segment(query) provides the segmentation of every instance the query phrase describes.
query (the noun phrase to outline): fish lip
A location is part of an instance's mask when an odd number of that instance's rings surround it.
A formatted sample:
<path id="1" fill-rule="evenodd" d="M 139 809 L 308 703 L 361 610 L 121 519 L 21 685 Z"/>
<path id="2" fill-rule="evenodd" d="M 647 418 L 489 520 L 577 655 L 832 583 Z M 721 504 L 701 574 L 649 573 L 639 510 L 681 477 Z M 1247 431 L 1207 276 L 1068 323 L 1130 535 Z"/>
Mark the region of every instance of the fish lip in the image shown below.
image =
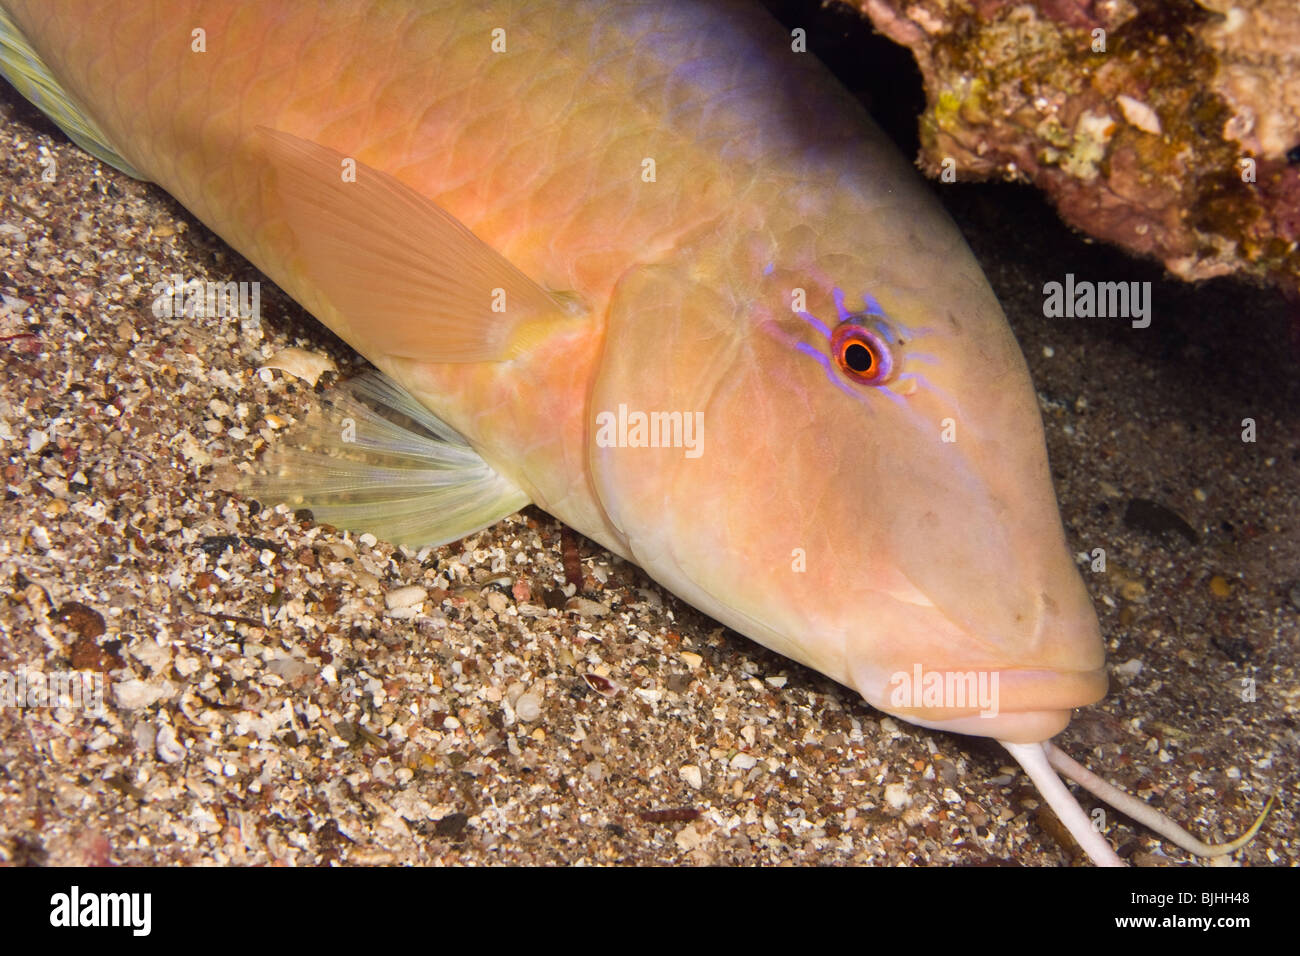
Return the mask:
<path id="1" fill-rule="evenodd" d="M 988 737 L 999 741 L 1015 743 L 1040 743 L 1058 735 L 1068 724 L 1074 711 L 1070 710 L 1004 711 L 991 718 L 979 716 L 937 720 L 924 719 L 916 716 L 898 714 L 899 718 L 928 729 L 970 736 Z"/>
<path id="2" fill-rule="evenodd" d="M 1059 670 L 1047 668 L 1013 668 L 1000 671 L 1000 685 L 1004 691 L 1009 684 L 1014 696 L 1014 706 L 1002 708 L 1008 713 L 1044 710 L 1066 710 L 1093 704 L 1104 697 L 1108 688 L 1108 670 L 1104 662 L 1096 668 L 1077 670 Z"/>
<path id="3" fill-rule="evenodd" d="M 872 705 L 911 723 L 935 729 L 1020 742 L 1034 742 L 1048 739 L 1065 727 L 1074 708 L 1090 705 L 1104 697 L 1108 684 L 1107 670 L 1104 664 L 1096 669 L 1065 671 L 1043 668 L 1009 668 L 921 669 L 923 675 L 956 673 L 982 675 L 990 707 L 967 701 L 963 707 L 945 700 L 951 706 L 898 706 L 891 698 L 891 689 L 898 684 L 886 686 L 882 698 L 864 695 Z"/>

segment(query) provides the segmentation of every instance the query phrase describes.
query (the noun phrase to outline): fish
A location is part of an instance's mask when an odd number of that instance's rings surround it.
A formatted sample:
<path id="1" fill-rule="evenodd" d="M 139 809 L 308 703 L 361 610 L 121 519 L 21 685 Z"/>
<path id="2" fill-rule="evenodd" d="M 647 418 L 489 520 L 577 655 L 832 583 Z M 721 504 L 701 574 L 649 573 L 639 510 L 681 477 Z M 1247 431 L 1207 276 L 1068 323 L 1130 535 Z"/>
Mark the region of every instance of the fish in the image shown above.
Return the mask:
<path id="1" fill-rule="evenodd" d="M 1077 709 L 1101 700 L 1108 686 L 1100 626 L 1059 520 L 1035 389 L 1003 311 L 959 230 L 860 104 L 764 10 L 742 0 L 471 4 L 418 0 L 371 0 L 325 5 L 168 0 L 0 0 L 0 72 L 93 156 L 165 190 L 377 368 L 338 401 L 351 433 L 318 423 L 315 449 L 285 449 L 272 464 L 269 484 L 328 522 L 408 545 L 453 542 L 532 503 L 645 572 L 660 585 L 729 628 L 856 691 L 869 705 L 918 726 L 996 739 L 1012 754 L 1094 863 L 1123 864 L 1062 781 L 1063 775 L 1193 854 L 1231 853 L 1258 832 L 1268 808 L 1241 838 L 1212 848 L 1079 765 L 1051 742 Z"/>

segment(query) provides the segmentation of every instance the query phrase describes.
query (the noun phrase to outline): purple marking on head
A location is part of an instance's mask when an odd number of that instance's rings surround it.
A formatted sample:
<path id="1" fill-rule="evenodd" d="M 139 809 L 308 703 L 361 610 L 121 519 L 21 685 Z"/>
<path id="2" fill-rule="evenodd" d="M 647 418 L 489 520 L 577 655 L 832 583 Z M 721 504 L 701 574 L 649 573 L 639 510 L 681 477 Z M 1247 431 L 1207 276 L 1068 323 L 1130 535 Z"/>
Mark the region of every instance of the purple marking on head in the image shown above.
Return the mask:
<path id="1" fill-rule="evenodd" d="M 896 345 L 902 342 L 913 342 L 917 339 L 932 333 L 933 329 L 929 327 L 911 328 L 884 313 L 863 313 L 875 320 L 871 324 L 881 336 L 892 345 Z M 909 352 L 909 357 L 918 353 Z"/>
<path id="2" fill-rule="evenodd" d="M 907 397 L 896 392 L 890 384 L 886 384 L 876 387 L 876 392 L 886 397 L 898 406 L 903 407 L 907 405 Z M 901 378 L 906 376 L 899 376 Z"/>
<path id="3" fill-rule="evenodd" d="M 796 349 L 801 352 L 810 356 L 823 366 L 830 381 L 847 394 L 865 403 L 865 396 L 842 381 L 831 364 L 829 357 L 814 347 L 805 343 L 796 343 Z"/>
<path id="4" fill-rule="evenodd" d="M 910 328 L 903 325 L 894 319 L 890 320 L 897 329 L 899 333 L 905 335 L 910 338 L 917 338 L 926 336 L 935 333 L 932 327 L 924 327 Z"/>
<path id="5" fill-rule="evenodd" d="M 774 262 L 770 262 L 764 267 L 763 271 L 763 275 L 770 276 L 774 272 L 775 266 Z"/>
<path id="6" fill-rule="evenodd" d="M 804 320 L 828 339 L 831 337 L 831 330 L 823 323 L 810 313 L 803 311 L 799 311 L 794 313 Z"/>
<path id="7" fill-rule="evenodd" d="M 877 299 L 867 291 L 862 294 L 863 309 L 851 310 L 847 307 L 844 293 L 839 287 L 835 287 L 831 290 L 839 318 L 841 322 L 851 319 L 859 319 L 868 316 L 878 319 L 892 321 Z"/>
<path id="8" fill-rule="evenodd" d="M 842 322 L 848 320 L 854 313 L 847 309 L 843 292 L 838 286 L 832 289 L 833 298 L 839 319 Z"/>
<path id="9" fill-rule="evenodd" d="M 863 292 L 862 297 L 865 307 L 865 313 L 869 315 L 874 315 L 886 318 L 886 314 L 878 301 L 868 292 Z"/>
<path id="10" fill-rule="evenodd" d="M 880 383 L 867 390 L 845 381 L 830 356 L 809 343 L 794 342 L 798 351 L 815 359 L 824 369 L 828 379 L 842 391 L 871 408 L 871 394 L 882 394 L 900 408 L 908 408 L 910 391 L 906 395 L 896 390 L 897 384 L 910 380 L 915 387 L 935 395 L 947 404 L 956 407 L 949 394 L 934 386 L 925 376 L 915 371 L 899 372 L 892 383 Z M 932 327 L 909 328 L 888 315 L 878 301 L 869 293 L 862 294 L 864 308 L 855 312 L 848 309 L 843 289 L 833 286 L 832 293 L 838 319 L 836 326 L 850 320 L 878 335 L 887 345 L 897 347 L 902 342 L 910 342 L 934 332 Z M 809 312 L 799 311 L 797 315 L 829 341 L 833 341 L 835 331 Z M 935 355 L 907 350 L 905 359 L 908 367 L 917 362 L 932 365 L 940 363 Z M 889 356 L 895 362 L 904 360 L 901 354 Z"/>

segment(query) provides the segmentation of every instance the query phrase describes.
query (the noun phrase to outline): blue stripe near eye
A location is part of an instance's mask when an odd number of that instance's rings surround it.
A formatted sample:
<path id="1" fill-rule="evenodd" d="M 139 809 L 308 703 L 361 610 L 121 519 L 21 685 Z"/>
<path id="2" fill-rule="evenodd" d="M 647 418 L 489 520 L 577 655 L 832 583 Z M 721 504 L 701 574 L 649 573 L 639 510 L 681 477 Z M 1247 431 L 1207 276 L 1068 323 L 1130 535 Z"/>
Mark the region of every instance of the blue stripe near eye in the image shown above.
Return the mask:
<path id="1" fill-rule="evenodd" d="M 852 319 L 872 329 L 890 345 L 897 345 L 904 340 L 910 342 L 934 332 L 930 327 L 909 328 L 889 316 L 876 298 L 869 293 L 862 293 L 864 308 L 855 311 L 848 308 L 843 290 L 833 286 L 832 295 L 837 314 L 837 324 Z M 802 342 L 793 344 L 798 351 L 813 358 L 823 367 L 829 381 L 842 391 L 871 408 L 871 395 L 882 395 L 901 408 L 909 408 L 907 396 L 898 393 L 892 385 L 885 384 L 866 391 L 849 385 L 838 372 L 829 356 L 815 346 Z M 951 404 L 951 397 L 936 387 L 922 374 L 911 370 L 898 375 L 897 382 L 913 381 L 917 388 L 938 395 Z M 794 313 L 829 341 L 833 330 L 811 313 L 804 311 Z M 931 353 L 909 351 L 906 357 L 908 363 L 938 364 L 939 360 Z"/>
<path id="2" fill-rule="evenodd" d="M 900 407 L 907 407 L 907 401 L 906 397 L 896 392 L 890 384 L 876 387 L 874 394 L 882 395 Z M 903 376 L 899 378 L 908 377 L 909 376 Z"/>
<path id="3" fill-rule="evenodd" d="M 847 320 L 853 313 L 847 309 L 843 291 L 838 287 L 834 287 L 832 290 L 833 297 L 839 320 L 841 322 Z"/>
<path id="4" fill-rule="evenodd" d="M 828 327 L 810 313 L 800 311 L 795 313 L 797 315 L 828 339 L 830 338 L 832 333 Z"/>
<path id="5" fill-rule="evenodd" d="M 829 380 L 847 394 L 869 406 L 864 396 L 854 389 L 848 386 L 840 377 L 832 366 L 829 357 L 815 347 L 805 343 L 797 343 L 795 347 L 799 351 L 811 357 L 823 366 Z"/>
<path id="6" fill-rule="evenodd" d="M 863 292 L 862 297 L 865 307 L 865 314 L 883 317 L 887 317 L 886 313 L 878 301 L 869 292 Z"/>
<path id="7" fill-rule="evenodd" d="M 861 298 L 864 305 L 862 309 L 852 310 L 848 308 L 843 290 L 838 287 L 833 287 L 832 293 L 839 320 L 842 322 L 854 317 L 871 316 L 883 319 L 889 319 L 888 315 L 875 297 L 868 292 L 863 292 Z"/>

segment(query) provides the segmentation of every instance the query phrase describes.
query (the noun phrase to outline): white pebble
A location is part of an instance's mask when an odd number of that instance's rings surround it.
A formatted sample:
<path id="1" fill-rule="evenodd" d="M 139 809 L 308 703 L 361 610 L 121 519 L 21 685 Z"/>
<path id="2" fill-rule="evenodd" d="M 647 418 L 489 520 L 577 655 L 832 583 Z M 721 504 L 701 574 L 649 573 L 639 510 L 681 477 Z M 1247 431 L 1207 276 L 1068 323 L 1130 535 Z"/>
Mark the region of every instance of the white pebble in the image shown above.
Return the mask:
<path id="1" fill-rule="evenodd" d="M 1144 664 L 1140 659 L 1134 658 L 1112 668 L 1112 673 L 1120 677 L 1127 679 L 1135 678 L 1142 671 Z"/>
<path id="2" fill-rule="evenodd" d="M 688 764 L 679 768 L 679 775 L 689 786 L 698 791 L 702 788 L 702 772 L 698 766 Z"/>
<path id="3" fill-rule="evenodd" d="M 114 695 L 119 707 L 128 710 L 140 709 L 151 705 L 166 693 L 166 689 L 156 684 L 137 679 L 133 679 L 116 683 L 114 687 Z"/>
<path id="4" fill-rule="evenodd" d="M 899 783 L 888 784 L 885 788 L 884 797 L 886 803 L 893 809 L 900 810 L 910 805 L 911 799 L 907 791 L 906 785 Z"/>
<path id="5" fill-rule="evenodd" d="M 174 729 L 170 724 L 159 722 L 156 740 L 156 748 L 159 759 L 168 764 L 177 763 L 185 757 L 186 751 L 184 746 L 178 739 Z"/>
<path id="6" fill-rule="evenodd" d="M 1158 114 L 1147 104 L 1134 98 L 1122 94 L 1117 97 L 1118 104 L 1124 117 L 1130 124 L 1139 129 L 1158 136 L 1162 131 L 1161 123 Z"/>
<path id="7" fill-rule="evenodd" d="M 290 347 L 279 351 L 264 363 L 258 373 L 271 369 L 278 369 L 307 382 L 314 387 L 323 372 L 337 370 L 334 362 L 327 356 L 298 348 Z"/>
<path id="8" fill-rule="evenodd" d="M 605 617 L 611 613 L 611 609 L 604 604 L 580 597 L 572 597 L 567 602 L 566 609 L 577 613 L 582 617 Z"/>
<path id="9" fill-rule="evenodd" d="M 535 693 L 529 692 L 520 696 L 515 703 L 516 714 L 522 722 L 535 722 L 540 716 L 541 710 L 541 700 Z"/>
<path id="10" fill-rule="evenodd" d="M 417 585 L 411 585 L 392 590 L 386 593 L 385 598 L 386 605 L 389 610 L 413 607 L 422 603 L 427 597 L 428 593 L 425 588 Z"/>
<path id="11" fill-rule="evenodd" d="M 143 721 L 134 725 L 132 729 L 132 736 L 138 749 L 151 752 L 155 747 L 157 733 L 154 726 Z"/>
<path id="12" fill-rule="evenodd" d="M 676 843 L 681 850 L 688 852 L 698 847 L 703 841 L 703 837 L 694 825 L 686 826 L 676 834 L 674 838 Z"/>

